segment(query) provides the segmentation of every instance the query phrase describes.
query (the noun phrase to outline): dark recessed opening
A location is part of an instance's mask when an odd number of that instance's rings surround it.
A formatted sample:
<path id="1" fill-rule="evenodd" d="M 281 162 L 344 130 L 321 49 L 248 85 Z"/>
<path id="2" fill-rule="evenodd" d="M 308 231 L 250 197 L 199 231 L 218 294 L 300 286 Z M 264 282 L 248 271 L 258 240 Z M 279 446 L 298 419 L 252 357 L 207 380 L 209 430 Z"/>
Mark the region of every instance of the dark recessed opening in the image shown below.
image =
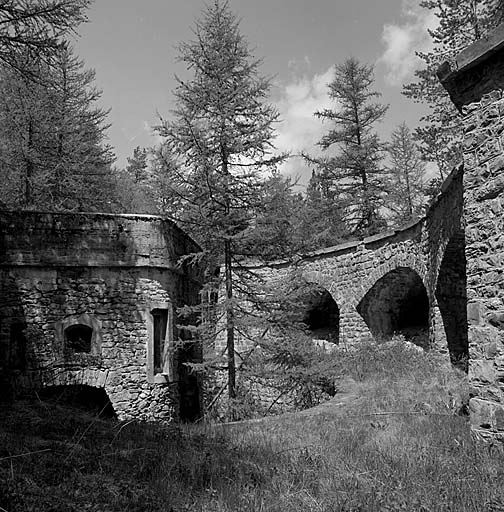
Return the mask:
<path id="1" fill-rule="evenodd" d="M 178 336 L 183 343 L 177 351 L 178 369 L 177 367 L 179 380 L 178 389 L 180 398 L 179 419 L 183 422 L 194 422 L 202 418 L 201 397 L 201 378 L 195 370 L 188 363 L 200 363 L 202 360 L 202 349 L 199 343 L 191 341 L 192 335 L 191 330 L 183 328 L 183 325 L 189 325 L 195 320 L 188 317 L 186 318 L 180 318 L 180 325 L 178 331 Z"/>
<path id="2" fill-rule="evenodd" d="M 24 370 L 26 366 L 26 345 L 27 343 L 25 333 L 26 323 L 18 320 L 13 320 L 10 326 L 9 362 L 10 369 L 20 370 Z"/>
<path id="3" fill-rule="evenodd" d="M 366 294 L 357 306 L 357 310 L 364 320 L 375 338 L 379 340 L 388 340 L 395 334 L 401 334 L 407 340 L 424 348 L 428 348 L 429 308 L 429 302 L 426 290 L 420 276 L 410 268 L 400 267 L 389 272 L 375 283 Z"/>
<path id="4" fill-rule="evenodd" d="M 155 309 L 151 312 L 153 319 L 153 332 L 154 336 L 153 343 L 154 367 L 154 373 L 156 374 L 164 372 L 164 359 L 165 343 L 168 320 L 168 309 Z"/>
<path id="5" fill-rule="evenodd" d="M 65 338 L 65 346 L 77 353 L 91 353 L 91 344 L 93 329 L 87 325 L 79 324 L 75 325 L 72 325 L 66 328 L 64 332 Z"/>
<path id="6" fill-rule="evenodd" d="M 312 290 L 302 299 L 304 314 L 302 321 L 307 327 L 314 338 L 329 341 L 336 344 L 339 343 L 339 308 L 329 292 L 323 288 L 317 287 Z"/>
<path id="7" fill-rule="evenodd" d="M 52 386 L 39 390 L 37 394 L 41 400 L 47 401 L 52 403 L 75 407 L 105 418 L 116 418 L 115 412 L 105 389 L 84 385 L 70 385 L 68 386 Z"/>

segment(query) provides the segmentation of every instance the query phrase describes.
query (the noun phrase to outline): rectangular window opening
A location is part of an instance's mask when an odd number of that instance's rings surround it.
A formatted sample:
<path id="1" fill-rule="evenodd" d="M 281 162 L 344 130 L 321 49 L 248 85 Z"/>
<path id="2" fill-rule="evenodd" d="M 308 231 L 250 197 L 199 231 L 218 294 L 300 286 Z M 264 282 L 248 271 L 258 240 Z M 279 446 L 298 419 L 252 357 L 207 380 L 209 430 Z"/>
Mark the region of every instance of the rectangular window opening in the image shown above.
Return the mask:
<path id="1" fill-rule="evenodd" d="M 155 309 L 151 312 L 153 319 L 153 338 L 154 374 L 165 373 L 165 362 L 166 342 L 166 338 L 168 322 L 168 309 Z"/>

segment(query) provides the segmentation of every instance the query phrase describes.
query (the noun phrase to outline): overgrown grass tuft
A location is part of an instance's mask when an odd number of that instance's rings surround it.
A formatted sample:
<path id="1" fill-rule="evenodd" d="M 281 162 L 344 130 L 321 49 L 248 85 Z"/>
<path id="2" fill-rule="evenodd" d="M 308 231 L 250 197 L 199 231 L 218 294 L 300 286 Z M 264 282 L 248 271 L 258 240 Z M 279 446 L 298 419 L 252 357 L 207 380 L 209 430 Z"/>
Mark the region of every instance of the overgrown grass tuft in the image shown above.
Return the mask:
<path id="1" fill-rule="evenodd" d="M 328 404 L 310 411 L 257 421 L 226 425 L 203 425 L 180 427 L 163 427 L 101 420 L 86 413 L 57 404 L 19 402 L 0 411 L 0 507 L 7 511 L 189 511 L 404 511 L 477 511 L 504 510 L 504 457 L 499 446 L 477 442 L 471 435 L 463 407 L 466 391 L 465 377 L 450 368 L 439 358 L 395 344 L 383 346 L 364 346 L 358 351 L 341 355 L 337 363 L 342 379 L 341 392 Z"/>

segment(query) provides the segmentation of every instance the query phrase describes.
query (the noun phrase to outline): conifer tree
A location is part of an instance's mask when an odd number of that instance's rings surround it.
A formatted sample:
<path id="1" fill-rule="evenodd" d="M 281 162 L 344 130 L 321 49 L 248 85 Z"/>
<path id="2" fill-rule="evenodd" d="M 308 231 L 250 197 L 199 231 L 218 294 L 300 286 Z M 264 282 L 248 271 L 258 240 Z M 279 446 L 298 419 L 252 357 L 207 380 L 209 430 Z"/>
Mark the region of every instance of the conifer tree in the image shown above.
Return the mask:
<path id="1" fill-rule="evenodd" d="M 114 191 L 110 166 L 114 158 L 111 148 L 106 143 L 106 111 L 95 105 L 101 94 L 93 84 L 95 71 L 85 69 L 82 61 L 74 56 L 70 45 L 62 44 L 56 52 L 50 65 L 40 59 L 34 59 L 29 63 L 33 73 L 45 77 L 44 81 L 35 81 L 9 68 L 0 69 L 0 117 L 2 121 L 0 128 L 0 144 L 4 149 L 0 166 L 0 173 L 9 184 L 10 189 L 9 200 L 10 206 L 47 209 L 92 211 L 101 210 L 109 211 L 112 207 Z"/>
<path id="2" fill-rule="evenodd" d="M 336 66 L 333 80 L 329 85 L 329 96 L 338 104 L 334 110 L 327 109 L 314 114 L 332 125 L 327 134 L 320 140 L 319 144 L 323 150 L 335 149 L 337 155 L 319 159 L 312 159 L 318 166 L 318 176 L 325 184 L 326 189 L 334 198 L 346 205 L 346 221 L 350 231 L 360 236 L 372 234 L 383 228 L 383 220 L 380 214 L 385 187 L 384 176 L 385 172 L 381 164 L 384 148 L 375 130 L 375 125 L 383 119 L 388 107 L 373 100 L 381 95 L 372 89 L 374 81 L 373 68 L 359 63 L 355 58 L 349 58 L 342 64 Z"/>
<path id="3" fill-rule="evenodd" d="M 133 182 L 133 183 L 137 184 L 143 182 L 147 179 L 147 169 L 148 165 L 147 161 L 148 153 L 147 149 L 137 146 L 134 150 L 132 156 L 127 158 L 127 162 L 126 171 L 130 176 Z"/>
<path id="4" fill-rule="evenodd" d="M 425 182 L 425 165 L 417 148 L 411 130 L 403 122 L 393 131 L 388 149 L 390 157 L 390 182 L 391 188 L 387 200 L 386 206 L 391 212 L 391 221 L 394 226 L 398 226 L 406 222 L 419 218 L 422 213 L 423 206 L 425 199 L 424 194 Z"/>
<path id="5" fill-rule="evenodd" d="M 259 75 L 260 60 L 254 58 L 246 41 L 240 32 L 239 23 L 226 2 L 217 0 L 206 8 L 196 24 L 194 40 L 180 45 L 180 61 L 185 64 L 192 77 L 186 80 L 179 79 L 175 91 L 176 107 L 171 121 L 163 122 L 158 131 L 165 139 L 165 152 L 178 158 L 177 165 L 168 166 L 171 194 L 177 198 L 180 208 L 177 213 L 177 219 L 222 266 L 225 292 L 224 308 L 227 351 L 228 392 L 231 399 L 236 395 L 235 337 L 237 317 L 235 294 L 236 282 L 240 273 L 240 252 L 260 205 L 264 174 L 275 167 L 282 157 L 272 155 L 273 124 L 278 120 L 278 112 L 265 101 L 270 87 L 270 80 Z"/>
<path id="6" fill-rule="evenodd" d="M 349 235 L 344 219 L 344 206 L 343 199 L 329 184 L 327 180 L 321 179 L 317 172 L 313 169 L 302 206 L 299 210 L 298 215 L 297 235 L 299 242 L 299 250 L 303 252 L 315 250 L 336 245 L 341 242 Z"/>
<path id="7" fill-rule="evenodd" d="M 461 158 L 462 125 L 460 116 L 438 79 L 436 73 L 440 65 L 446 61 L 451 62 L 465 48 L 503 21 L 504 17 L 504 2 L 500 0 L 425 0 L 420 2 L 420 6 L 433 11 L 438 19 L 438 26 L 429 32 L 433 45 L 432 51 L 416 53 L 423 62 L 425 67 L 415 72 L 416 81 L 404 86 L 403 94 L 416 102 L 426 103 L 430 108 L 430 112 L 421 119 L 423 125 L 415 131 L 415 138 L 419 141 L 423 159 L 437 163 L 441 182 Z"/>
<path id="8" fill-rule="evenodd" d="M 48 63 L 52 62 L 55 52 L 60 48 L 62 39 L 73 33 L 80 23 L 87 21 L 86 12 L 92 0 L 1 0 L 0 5 L 0 62 L 4 66 L 15 70 L 32 79 L 43 80 L 45 76 L 34 74 L 35 69 L 28 64 L 34 59 L 38 59 Z"/>

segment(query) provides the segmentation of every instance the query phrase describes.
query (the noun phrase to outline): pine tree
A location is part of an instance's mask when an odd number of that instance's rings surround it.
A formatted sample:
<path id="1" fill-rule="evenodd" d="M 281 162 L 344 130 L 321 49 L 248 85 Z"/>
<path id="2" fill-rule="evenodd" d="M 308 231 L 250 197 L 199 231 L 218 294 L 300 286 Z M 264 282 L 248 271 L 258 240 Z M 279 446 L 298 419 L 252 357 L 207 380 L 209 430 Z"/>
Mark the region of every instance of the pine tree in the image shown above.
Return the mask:
<path id="1" fill-rule="evenodd" d="M 217 1 L 208 6 L 196 24 L 195 40 L 180 45 L 180 59 L 193 74 L 190 80 L 179 80 L 175 91 L 176 105 L 171 122 L 164 122 L 158 132 L 165 138 L 166 152 L 178 156 L 178 165 L 169 167 L 171 192 L 178 199 L 181 208 L 177 214 L 177 219 L 223 267 L 225 294 L 224 306 L 226 322 L 228 389 L 230 399 L 236 396 L 235 338 L 237 315 L 235 296 L 235 286 L 240 270 L 239 256 L 243 241 L 259 207 L 264 173 L 275 166 L 281 158 L 272 155 L 273 124 L 278 120 L 278 112 L 265 102 L 270 86 L 270 80 L 259 75 L 260 61 L 254 58 L 246 41 L 239 31 L 239 23 L 226 2 Z"/>
<path id="2" fill-rule="evenodd" d="M 423 205 L 425 200 L 424 193 L 425 183 L 424 185 L 425 164 L 422 160 L 410 130 L 404 122 L 393 131 L 388 149 L 390 157 L 390 168 L 391 187 L 386 206 L 391 212 L 391 221 L 394 226 L 398 226 L 406 222 L 419 218 L 422 213 Z"/>
<path id="3" fill-rule="evenodd" d="M 441 180 L 447 176 L 453 167 L 461 158 L 462 125 L 460 116 L 438 79 L 436 73 L 440 65 L 446 61 L 451 62 L 466 47 L 483 36 L 488 31 L 500 23 L 504 18 L 504 2 L 500 0 L 423 0 L 419 6 L 433 11 L 440 22 L 435 29 L 429 31 L 433 44 L 433 49 L 428 52 L 417 52 L 417 56 L 423 61 L 425 67 L 415 72 L 417 81 L 404 86 L 403 94 L 414 101 L 425 103 L 430 107 L 430 112 L 420 120 L 425 124 L 416 130 L 415 137 L 419 141 L 423 159 L 437 163 Z"/>
<path id="4" fill-rule="evenodd" d="M 117 199 L 119 210 L 126 212 L 144 213 L 155 214 L 159 213 L 158 203 L 163 194 L 164 190 L 157 174 L 151 167 L 153 167 L 148 156 L 153 154 L 153 149 L 142 148 L 138 146 L 134 150 L 132 156 L 127 158 L 127 164 L 125 169 L 115 169 Z"/>
<path id="5" fill-rule="evenodd" d="M 319 144 L 323 150 L 335 148 L 338 154 L 321 159 L 313 159 L 319 168 L 318 177 L 325 182 L 326 189 L 333 195 L 335 200 L 341 200 L 346 206 L 346 221 L 351 231 L 359 236 L 372 234 L 383 228 L 383 220 L 380 215 L 384 191 L 384 170 L 381 164 L 384 148 L 375 130 L 375 124 L 382 120 L 389 106 L 372 101 L 381 94 L 372 90 L 374 81 L 373 68 L 359 63 L 355 58 L 349 58 L 342 64 L 336 66 L 334 78 L 329 85 L 329 95 L 337 104 L 337 109 L 333 110 L 328 109 L 314 113 L 317 117 L 332 124 L 328 133 L 320 140 Z"/>

